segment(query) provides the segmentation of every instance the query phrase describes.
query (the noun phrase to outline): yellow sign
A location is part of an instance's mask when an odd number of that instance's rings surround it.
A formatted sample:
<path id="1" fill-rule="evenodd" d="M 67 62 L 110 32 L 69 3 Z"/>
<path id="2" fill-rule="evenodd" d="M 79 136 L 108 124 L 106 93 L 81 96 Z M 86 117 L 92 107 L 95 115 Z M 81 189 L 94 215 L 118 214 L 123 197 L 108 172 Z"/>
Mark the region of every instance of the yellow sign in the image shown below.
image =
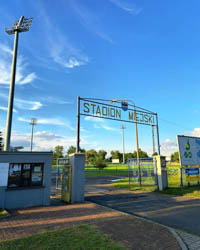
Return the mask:
<path id="1" fill-rule="evenodd" d="M 186 181 L 188 182 L 195 181 L 199 181 L 200 180 L 200 176 L 186 176 Z"/>

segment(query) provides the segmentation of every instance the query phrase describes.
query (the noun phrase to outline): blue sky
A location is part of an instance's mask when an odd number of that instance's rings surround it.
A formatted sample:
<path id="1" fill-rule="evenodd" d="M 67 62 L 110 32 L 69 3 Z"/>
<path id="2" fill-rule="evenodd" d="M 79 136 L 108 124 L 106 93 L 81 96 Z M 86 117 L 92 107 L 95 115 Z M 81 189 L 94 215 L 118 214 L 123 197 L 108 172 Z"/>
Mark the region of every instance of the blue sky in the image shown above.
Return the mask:
<path id="1" fill-rule="evenodd" d="M 76 137 L 76 124 L 77 96 L 108 99 L 129 99 L 134 101 L 136 105 L 158 113 L 161 145 L 161 153 L 166 154 L 176 151 L 176 134 L 200 136 L 200 110 L 199 106 L 200 80 L 200 37 L 199 28 L 200 24 L 199 11 L 200 3 L 196 0 L 189 4 L 186 0 L 167 1 L 137 0 L 60 0 L 56 1 L 48 0 L 10 0 L 1 2 L 0 18 L 0 128 L 5 131 L 13 42 L 14 36 L 10 36 L 4 32 L 4 27 L 10 28 L 20 16 L 33 17 L 33 22 L 29 32 L 20 34 L 19 41 L 17 76 L 16 82 L 11 144 L 15 146 L 21 145 L 29 149 L 31 128 L 28 122 L 33 116 L 39 120 L 35 128 L 34 141 L 34 150 L 51 150 L 57 145 L 63 145 L 66 149 L 71 145 L 75 145 Z M 88 120 L 81 117 L 81 148 L 91 149 L 121 150 L 121 137 L 120 122 L 107 121 L 102 119 Z M 152 153 L 151 127 L 139 126 L 139 146 L 150 154 Z M 134 124 L 126 124 L 125 135 L 126 152 L 135 150 Z"/>

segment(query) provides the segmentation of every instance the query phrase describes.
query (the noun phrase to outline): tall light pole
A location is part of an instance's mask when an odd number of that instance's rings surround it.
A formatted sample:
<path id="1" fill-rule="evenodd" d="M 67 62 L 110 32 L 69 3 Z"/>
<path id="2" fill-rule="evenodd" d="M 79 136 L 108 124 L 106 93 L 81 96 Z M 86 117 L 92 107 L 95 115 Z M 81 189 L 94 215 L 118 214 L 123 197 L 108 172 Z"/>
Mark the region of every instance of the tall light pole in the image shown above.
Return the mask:
<path id="1" fill-rule="evenodd" d="M 33 138 L 33 131 L 35 124 L 36 126 L 37 120 L 36 118 L 32 118 L 30 124 L 31 125 L 32 125 L 31 133 L 31 137 L 30 150 L 32 152 Z"/>
<path id="2" fill-rule="evenodd" d="M 154 135 L 155 137 L 154 130 L 154 126 L 152 123 L 151 127 L 152 125 L 152 136 L 153 150 L 153 155 L 156 151 L 155 146 L 155 139 Z"/>
<path id="3" fill-rule="evenodd" d="M 5 32 L 9 34 L 10 35 L 15 34 L 14 43 L 13 55 L 12 64 L 11 76 L 10 89 L 8 107 L 7 120 L 6 131 L 5 140 L 4 151 L 9 151 L 10 149 L 10 144 L 11 132 L 12 122 L 13 104 L 14 98 L 15 80 L 16 70 L 17 58 L 18 40 L 18 36 L 19 32 L 25 32 L 29 31 L 30 26 L 32 22 L 32 18 L 24 18 L 24 16 L 21 16 L 19 20 L 15 22 L 12 28 L 10 29 L 5 29 Z"/>
<path id="4" fill-rule="evenodd" d="M 134 108 L 134 115 L 135 125 L 136 141 L 137 159 L 138 171 L 139 172 L 138 175 L 138 179 L 140 186 L 141 184 L 141 171 L 140 167 L 139 152 L 139 148 L 138 135 L 137 122 L 137 118 L 136 107 L 135 103 L 131 100 L 110 100 L 111 103 L 116 102 L 120 103 L 119 102 L 122 104 L 122 108 L 124 106 L 128 108 L 128 102 L 132 104 Z"/>
<path id="5" fill-rule="evenodd" d="M 127 128 L 123 125 L 120 126 L 120 127 L 122 130 L 122 144 L 123 158 L 123 165 L 125 162 L 125 153 L 124 140 L 124 129 L 125 129 Z"/>

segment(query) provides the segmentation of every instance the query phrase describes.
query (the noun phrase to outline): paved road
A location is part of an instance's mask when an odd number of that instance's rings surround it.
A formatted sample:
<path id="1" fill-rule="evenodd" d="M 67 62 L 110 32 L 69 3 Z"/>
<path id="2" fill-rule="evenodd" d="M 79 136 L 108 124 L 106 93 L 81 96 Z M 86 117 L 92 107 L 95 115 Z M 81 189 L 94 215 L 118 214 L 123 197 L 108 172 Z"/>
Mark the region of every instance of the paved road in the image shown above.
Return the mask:
<path id="1" fill-rule="evenodd" d="M 190 233 L 195 234 L 200 236 L 200 199 L 173 196 L 169 195 L 164 195 L 151 192 L 149 193 L 135 192 L 120 190 L 114 188 L 110 185 L 112 179 L 115 179 L 115 177 L 98 177 L 96 178 L 87 178 L 85 187 L 86 193 L 86 199 L 94 202 L 114 209 L 132 214 L 135 214 L 174 228 L 185 230 Z"/>

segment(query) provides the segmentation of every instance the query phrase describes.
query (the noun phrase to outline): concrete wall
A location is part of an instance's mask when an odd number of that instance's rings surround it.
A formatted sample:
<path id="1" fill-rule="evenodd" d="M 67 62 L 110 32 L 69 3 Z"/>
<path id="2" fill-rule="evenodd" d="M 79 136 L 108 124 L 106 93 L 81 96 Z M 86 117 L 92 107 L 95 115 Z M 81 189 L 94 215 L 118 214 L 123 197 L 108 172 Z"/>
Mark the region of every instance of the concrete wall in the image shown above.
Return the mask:
<path id="1" fill-rule="evenodd" d="M 0 208 L 11 209 L 18 208 L 22 208 L 43 205 L 50 205 L 50 198 L 51 178 L 52 152 L 0 152 L 0 163 L 6 163 L 4 162 L 13 163 L 44 163 L 43 186 L 39 187 L 27 187 L 13 188 L 15 189 L 4 187 L 0 187 Z"/>

